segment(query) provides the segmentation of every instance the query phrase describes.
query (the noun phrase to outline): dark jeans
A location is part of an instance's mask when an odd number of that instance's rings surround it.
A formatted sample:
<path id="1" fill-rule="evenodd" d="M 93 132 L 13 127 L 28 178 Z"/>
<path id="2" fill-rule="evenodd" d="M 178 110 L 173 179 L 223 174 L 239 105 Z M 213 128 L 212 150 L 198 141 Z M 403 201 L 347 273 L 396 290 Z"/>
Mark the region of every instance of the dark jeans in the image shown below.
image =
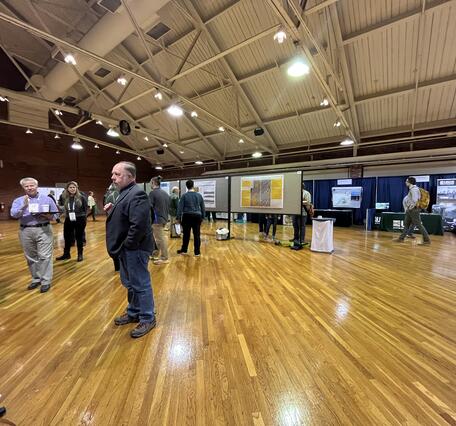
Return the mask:
<path id="1" fill-rule="evenodd" d="M 259 232 L 261 233 L 265 232 L 266 224 L 267 223 L 266 219 L 266 215 L 262 214 L 259 214 Z"/>
<path id="2" fill-rule="evenodd" d="M 71 246 L 75 239 L 77 244 L 78 253 L 82 253 L 83 249 L 84 236 L 86 224 L 86 216 L 77 216 L 75 221 L 70 221 L 68 217 L 65 219 L 64 226 L 64 236 L 65 244 L 64 253 L 69 254 Z"/>
<path id="3" fill-rule="evenodd" d="M 399 238 L 404 239 L 406 235 L 411 235 L 415 226 L 418 228 L 422 235 L 424 241 L 431 241 L 428 234 L 422 223 L 420 215 L 420 209 L 416 208 L 410 209 L 412 210 L 407 210 L 405 214 L 404 224 L 404 228 Z"/>
<path id="4" fill-rule="evenodd" d="M 152 322 L 155 316 L 154 311 L 154 302 L 151 279 L 148 269 L 149 252 L 141 250 L 130 250 L 124 249 L 119 253 L 120 271 L 120 276 L 122 284 L 127 288 L 128 294 L 128 301 L 127 312 L 130 317 L 137 318 L 141 321 L 146 322 Z"/>
<path id="5" fill-rule="evenodd" d="M 182 218 L 183 240 L 181 250 L 183 252 L 187 252 L 190 239 L 190 234 L 192 230 L 194 239 L 194 254 L 199 256 L 201 243 L 200 236 L 200 230 L 202 219 L 200 215 L 194 214 L 188 214 L 184 213 Z"/>
<path id="6" fill-rule="evenodd" d="M 266 226 L 264 232 L 267 236 L 269 233 L 269 231 L 272 224 L 273 226 L 272 236 L 275 237 L 277 228 L 277 215 L 266 215 Z"/>
<path id="7" fill-rule="evenodd" d="M 87 217 L 92 216 L 94 222 L 95 220 L 96 222 L 96 207 L 94 207 L 96 206 L 92 207 L 87 215 Z"/>
<path id="8" fill-rule="evenodd" d="M 301 244 L 305 242 L 306 226 L 307 216 L 293 215 L 292 219 L 294 234 L 293 238 L 294 244 Z"/>

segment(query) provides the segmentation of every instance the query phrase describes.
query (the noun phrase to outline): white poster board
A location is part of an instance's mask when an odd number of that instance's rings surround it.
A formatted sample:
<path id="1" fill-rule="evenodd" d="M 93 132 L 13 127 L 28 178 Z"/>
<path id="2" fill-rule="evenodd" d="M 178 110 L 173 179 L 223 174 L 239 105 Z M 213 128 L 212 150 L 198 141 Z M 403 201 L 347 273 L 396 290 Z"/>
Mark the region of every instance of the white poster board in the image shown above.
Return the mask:
<path id="1" fill-rule="evenodd" d="M 171 190 L 170 186 L 170 182 L 161 182 L 160 184 L 160 188 L 166 192 L 167 192 L 168 195 L 170 195 L 170 190 Z"/>
<path id="2" fill-rule="evenodd" d="M 194 189 L 202 195 L 204 202 L 205 208 L 216 208 L 216 180 L 194 180 Z"/>
<path id="3" fill-rule="evenodd" d="M 456 224 L 456 179 L 437 179 L 437 198 L 436 200 L 438 205 L 443 208 L 442 214 L 444 223 L 446 229 L 451 224 Z"/>
<path id="4" fill-rule="evenodd" d="M 332 203 L 334 208 L 360 208 L 361 204 L 362 196 L 362 187 L 332 187 Z"/>
<path id="5" fill-rule="evenodd" d="M 284 175 L 261 175 L 259 176 L 253 176 L 241 177 L 241 208 L 272 208 L 283 208 L 283 200 L 284 196 L 283 192 L 284 184 Z"/>

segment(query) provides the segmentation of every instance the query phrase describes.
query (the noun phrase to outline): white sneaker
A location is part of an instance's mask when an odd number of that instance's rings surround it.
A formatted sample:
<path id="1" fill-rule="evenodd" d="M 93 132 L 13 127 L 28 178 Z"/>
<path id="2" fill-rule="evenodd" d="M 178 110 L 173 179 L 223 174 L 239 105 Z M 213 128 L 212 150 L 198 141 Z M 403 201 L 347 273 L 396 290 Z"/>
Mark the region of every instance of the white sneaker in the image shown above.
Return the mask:
<path id="1" fill-rule="evenodd" d="M 158 259 L 153 262 L 156 265 L 169 264 L 169 260 L 167 259 Z"/>

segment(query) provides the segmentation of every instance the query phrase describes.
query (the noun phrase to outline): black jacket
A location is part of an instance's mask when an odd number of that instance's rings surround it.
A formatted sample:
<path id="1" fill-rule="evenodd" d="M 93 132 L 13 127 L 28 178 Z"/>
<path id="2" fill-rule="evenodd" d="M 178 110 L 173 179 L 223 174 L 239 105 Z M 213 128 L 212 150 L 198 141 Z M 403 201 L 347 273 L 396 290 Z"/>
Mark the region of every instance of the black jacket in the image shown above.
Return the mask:
<path id="1" fill-rule="evenodd" d="M 106 223 L 106 238 L 107 250 L 111 257 L 117 257 L 122 249 L 133 250 L 143 250 L 151 253 L 153 249 L 149 199 L 147 194 L 142 190 L 133 182 L 121 191 L 119 196 L 108 215 Z"/>

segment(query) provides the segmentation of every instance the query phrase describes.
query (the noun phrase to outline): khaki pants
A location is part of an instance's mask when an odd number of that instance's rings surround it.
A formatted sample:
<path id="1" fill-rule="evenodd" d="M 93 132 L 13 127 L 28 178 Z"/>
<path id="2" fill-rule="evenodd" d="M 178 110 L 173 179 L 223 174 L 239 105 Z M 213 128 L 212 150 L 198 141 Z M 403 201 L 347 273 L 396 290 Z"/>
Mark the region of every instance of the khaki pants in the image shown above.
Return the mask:
<path id="1" fill-rule="evenodd" d="M 153 224 L 152 227 L 153 231 L 153 235 L 158 249 L 160 253 L 160 257 L 163 261 L 168 259 L 168 238 L 165 232 L 165 225 L 163 224 Z"/>
<path id="2" fill-rule="evenodd" d="M 42 285 L 50 285 L 52 280 L 53 272 L 53 234 L 51 224 L 43 227 L 31 227 L 21 228 L 19 235 L 20 239 L 28 265 L 32 278 L 32 282 L 41 282 Z"/>

